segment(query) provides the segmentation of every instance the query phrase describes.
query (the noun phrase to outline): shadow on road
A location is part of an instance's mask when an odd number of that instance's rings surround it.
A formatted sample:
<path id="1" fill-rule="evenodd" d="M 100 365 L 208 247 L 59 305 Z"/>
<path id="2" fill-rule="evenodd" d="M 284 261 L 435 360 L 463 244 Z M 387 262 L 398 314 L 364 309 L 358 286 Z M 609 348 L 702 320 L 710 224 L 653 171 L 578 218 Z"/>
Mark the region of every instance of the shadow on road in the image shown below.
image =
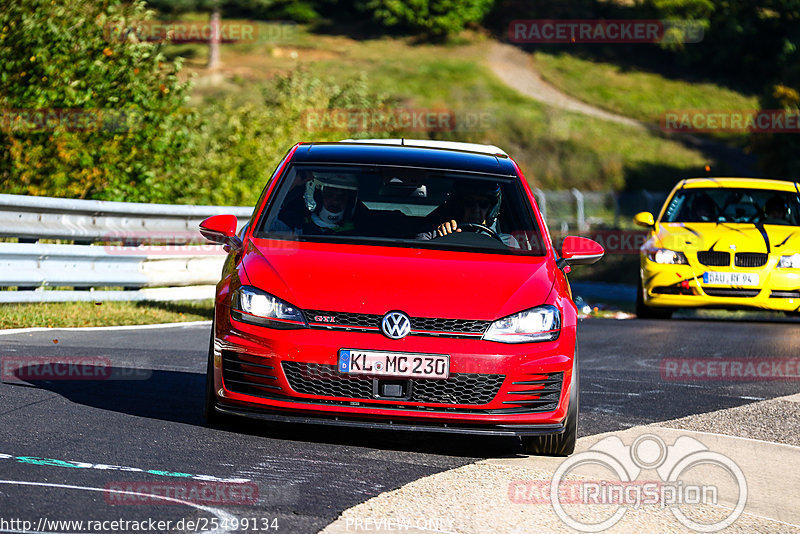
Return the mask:
<path id="1" fill-rule="evenodd" d="M 139 377 L 139 379 L 99 380 L 24 380 L 27 384 L 56 393 L 74 403 L 133 416 L 205 427 L 203 412 L 205 375 L 179 371 L 154 370 L 113 367 L 110 373 L 111 377 Z M 208 428 L 209 432 L 226 431 L 275 439 L 329 444 L 461 457 L 472 459 L 513 456 L 520 452 L 518 439 L 512 438 L 344 428 L 318 425 L 306 425 L 286 423 L 270 423 L 235 417 L 213 428 Z M 95 376 L 102 376 L 109 369 L 97 367 Z M 87 376 L 92 376 L 92 370 L 87 370 Z"/>

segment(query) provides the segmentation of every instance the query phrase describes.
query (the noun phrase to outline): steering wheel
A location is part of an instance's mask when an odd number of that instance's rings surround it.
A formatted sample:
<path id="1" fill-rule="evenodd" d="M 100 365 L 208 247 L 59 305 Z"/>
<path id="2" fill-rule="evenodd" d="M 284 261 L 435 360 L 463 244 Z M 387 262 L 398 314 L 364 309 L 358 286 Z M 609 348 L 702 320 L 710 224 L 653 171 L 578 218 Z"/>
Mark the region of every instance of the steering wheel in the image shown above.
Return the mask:
<path id="1" fill-rule="evenodd" d="M 487 226 L 479 223 L 464 223 L 458 226 L 458 228 L 464 231 L 467 231 L 485 234 L 498 240 L 502 243 L 502 238 L 494 230 Z"/>

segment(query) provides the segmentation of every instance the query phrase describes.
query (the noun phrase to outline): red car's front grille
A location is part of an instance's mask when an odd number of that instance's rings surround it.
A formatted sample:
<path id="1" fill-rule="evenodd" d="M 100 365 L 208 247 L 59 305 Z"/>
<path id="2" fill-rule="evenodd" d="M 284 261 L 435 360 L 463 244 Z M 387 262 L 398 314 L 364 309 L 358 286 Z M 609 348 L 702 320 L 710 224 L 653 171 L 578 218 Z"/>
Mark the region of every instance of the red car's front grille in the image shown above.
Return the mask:
<path id="1" fill-rule="evenodd" d="M 410 390 L 408 397 L 402 400 L 409 402 L 462 405 L 486 405 L 494 399 L 504 380 L 504 375 L 491 374 L 454 373 L 447 379 L 408 379 Z M 299 393 L 321 396 L 345 398 L 357 400 L 368 400 L 376 398 L 373 378 L 338 374 L 336 366 L 297 362 L 284 361 L 282 365 L 290 387 Z"/>
<path id="2" fill-rule="evenodd" d="M 411 335 L 417 335 L 451 337 L 481 337 L 490 325 L 491 321 L 418 317 L 410 317 L 411 327 Z M 303 310 L 310 327 L 334 330 L 359 331 L 379 331 L 383 315 L 313 310 Z"/>
<path id="3" fill-rule="evenodd" d="M 447 379 L 408 379 L 408 396 L 403 399 L 390 399 L 376 396 L 378 379 L 340 374 L 335 366 L 310 363 L 283 361 L 282 368 L 291 389 L 298 393 L 324 398 L 299 397 L 279 385 L 278 370 L 264 363 L 264 358 L 230 351 L 222 351 L 222 375 L 225 388 L 233 392 L 262 398 L 313 404 L 344 406 L 369 406 L 375 408 L 410 411 L 458 413 L 507 414 L 542 413 L 556 410 L 563 381 L 563 372 L 527 376 L 521 381 L 512 382 L 510 390 L 498 395 L 506 377 L 500 374 L 454 373 Z M 482 408 L 496 400 L 502 400 L 502 408 Z"/>

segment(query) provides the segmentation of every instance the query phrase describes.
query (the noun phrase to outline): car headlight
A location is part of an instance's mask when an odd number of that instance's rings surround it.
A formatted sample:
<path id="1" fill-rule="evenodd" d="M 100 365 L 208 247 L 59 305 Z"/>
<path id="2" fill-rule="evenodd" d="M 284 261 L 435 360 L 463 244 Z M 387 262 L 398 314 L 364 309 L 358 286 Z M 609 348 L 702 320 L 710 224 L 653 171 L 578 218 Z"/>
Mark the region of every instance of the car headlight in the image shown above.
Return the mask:
<path id="1" fill-rule="evenodd" d="M 251 286 L 243 286 L 233 292 L 231 304 L 231 313 L 234 319 L 244 322 L 276 328 L 299 328 L 308 327 L 301 311 L 296 307 L 268 293 Z"/>
<path id="2" fill-rule="evenodd" d="M 794 255 L 781 256 L 777 265 L 778 268 L 800 268 L 800 254 L 792 254 Z"/>
<path id="3" fill-rule="evenodd" d="M 560 325 L 561 319 L 559 310 L 554 305 L 544 305 L 523 311 L 507 317 L 496 320 L 490 326 L 484 335 L 482 339 L 506 343 L 516 343 L 548 341 L 557 339 L 560 333 Z"/>
<path id="4" fill-rule="evenodd" d="M 650 260 L 660 264 L 688 264 L 687 258 L 683 252 L 657 248 L 647 250 L 647 255 Z"/>

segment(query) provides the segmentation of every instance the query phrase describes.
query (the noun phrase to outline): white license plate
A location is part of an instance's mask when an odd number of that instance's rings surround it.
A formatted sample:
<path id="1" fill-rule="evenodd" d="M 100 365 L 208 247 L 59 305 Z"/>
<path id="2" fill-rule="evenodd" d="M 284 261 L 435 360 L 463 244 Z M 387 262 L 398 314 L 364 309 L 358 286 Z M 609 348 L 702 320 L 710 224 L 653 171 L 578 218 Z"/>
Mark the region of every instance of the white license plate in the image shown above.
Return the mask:
<path id="1" fill-rule="evenodd" d="M 759 286 L 759 275 L 754 273 L 720 272 L 705 272 L 703 275 L 703 280 L 704 284 L 726 285 L 735 286 Z"/>
<path id="2" fill-rule="evenodd" d="M 368 351 L 353 349 L 340 349 L 338 359 L 338 369 L 340 373 L 380 376 L 418 378 L 437 378 L 441 379 L 449 377 L 449 355 Z"/>

